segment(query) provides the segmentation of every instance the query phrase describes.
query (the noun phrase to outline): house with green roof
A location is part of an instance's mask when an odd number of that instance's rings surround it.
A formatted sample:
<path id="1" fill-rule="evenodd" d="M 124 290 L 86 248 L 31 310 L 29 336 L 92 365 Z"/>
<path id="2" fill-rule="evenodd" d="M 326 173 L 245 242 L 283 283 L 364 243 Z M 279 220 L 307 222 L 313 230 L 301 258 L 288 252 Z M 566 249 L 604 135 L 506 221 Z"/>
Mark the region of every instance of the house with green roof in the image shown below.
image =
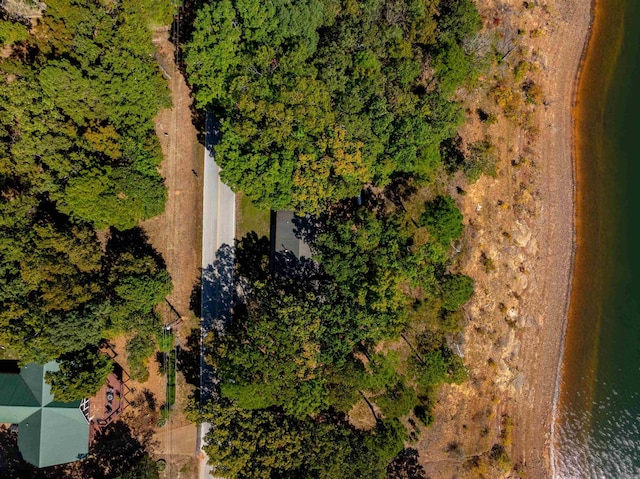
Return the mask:
<path id="1" fill-rule="evenodd" d="M 18 424 L 18 446 L 24 460 L 38 467 L 44 467 L 71 462 L 84 458 L 88 454 L 89 442 L 89 423 L 86 413 L 87 401 L 76 401 L 67 403 L 56 402 L 45 379 L 46 372 L 59 370 L 56 362 L 50 362 L 44 365 L 31 363 L 24 367 L 17 373 L 0 373 L 0 423 Z"/>

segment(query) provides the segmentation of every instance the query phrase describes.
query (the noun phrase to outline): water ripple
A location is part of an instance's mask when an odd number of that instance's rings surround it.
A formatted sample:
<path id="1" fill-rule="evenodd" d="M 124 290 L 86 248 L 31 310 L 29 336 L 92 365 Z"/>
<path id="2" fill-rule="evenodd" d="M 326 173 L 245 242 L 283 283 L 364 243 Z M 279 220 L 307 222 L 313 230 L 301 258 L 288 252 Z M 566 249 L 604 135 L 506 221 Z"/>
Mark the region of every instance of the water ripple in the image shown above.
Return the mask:
<path id="1" fill-rule="evenodd" d="M 560 420 L 557 425 L 556 470 L 555 479 L 640 479 L 640 428 L 638 412 L 627 409 L 620 409 L 613 406 L 613 398 L 617 395 L 611 390 L 611 395 L 595 403 L 592 411 L 577 412 L 566 407 L 559 411 Z M 609 411 L 616 411 L 615 415 Z"/>

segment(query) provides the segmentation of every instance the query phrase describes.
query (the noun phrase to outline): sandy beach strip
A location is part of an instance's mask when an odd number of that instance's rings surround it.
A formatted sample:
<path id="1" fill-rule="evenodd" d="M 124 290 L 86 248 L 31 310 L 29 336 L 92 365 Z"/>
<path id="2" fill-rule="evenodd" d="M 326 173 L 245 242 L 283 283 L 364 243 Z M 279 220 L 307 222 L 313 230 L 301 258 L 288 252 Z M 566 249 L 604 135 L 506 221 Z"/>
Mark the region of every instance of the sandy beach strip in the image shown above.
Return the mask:
<path id="1" fill-rule="evenodd" d="M 541 210 L 533 226 L 533 233 L 541 246 L 535 264 L 535 273 L 540 281 L 540 287 L 527 298 L 528 309 L 541 327 L 523 331 L 520 364 L 526 385 L 515 399 L 513 411 L 516 427 L 514 431 L 514 459 L 525 465 L 528 477 L 551 477 L 553 469 L 552 460 L 552 433 L 559 375 L 561 369 L 570 298 L 575 247 L 575 137 L 574 108 L 576 104 L 581 66 L 583 64 L 592 24 L 593 0 L 568 0 L 553 3 L 556 22 L 554 28 L 541 47 L 541 53 L 546 59 L 544 87 L 548 103 L 540 119 L 539 151 Z"/>
<path id="2" fill-rule="evenodd" d="M 565 354 L 568 346 L 567 341 L 567 332 L 571 316 L 571 301 L 575 299 L 574 291 L 576 268 L 577 230 L 580 219 L 580 212 L 578 191 L 580 174 L 580 143 L 579 116 L 586 114 L 579 106 L 580 97 L 586 93 L 582 88 L 590 46 L 593 42 L 594 34 L 594 25 L 596 14 L 597 0 L 590 0 L 590 7 L 589 26 L 583 46 L 579 64 L 574 79 L 571 110 L 572 118 L 572 127 L 571 150 L 573 170 L 573 246 L 571 260 L 572 261 L 566 297 L 566 307 L 560 346 L 560 351 L 557 362 L 551 418 L 549 445 L 549 466 L 552 478 L 557 478 L 557 453 L 558 439 L 557 435 L 559 418 L 558 411 L 561 395 L 561 391 L 565 362 Z"/>

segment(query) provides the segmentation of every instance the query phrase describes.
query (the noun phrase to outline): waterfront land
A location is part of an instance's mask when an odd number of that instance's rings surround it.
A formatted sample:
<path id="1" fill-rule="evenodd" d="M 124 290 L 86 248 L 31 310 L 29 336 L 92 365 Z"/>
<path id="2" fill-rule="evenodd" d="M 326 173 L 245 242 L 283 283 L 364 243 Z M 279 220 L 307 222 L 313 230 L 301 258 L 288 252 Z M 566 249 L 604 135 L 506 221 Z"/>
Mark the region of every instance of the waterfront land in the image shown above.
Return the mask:
<path id="1" fill-rule="evenodd" d="M 514 28 L 525 32 L 516 53 L 535 66 L 529 75 L 543 88 L 545 100 L 532 112 L 530 124 L 518 124 L 503 111 L 497 110 L 498 122 L 487 127 L 475 114 L 478 108 L 490 110 L 495 106 L 488 102 L 486 90 L 467 97 L 465 105 L 471 114 L 461 132 L 463 139 L 470 143 L 489 135 L 494 141 L 498 161 L 496 178 L 484 177 L 466 189 L 466 194 L 457 196 L 467 222 L 460 268 L 476 280 L 475 294 L 468 307 L 463 349 L 466 364 L 470 370 L 470 380 L 460 386 L 444 386 L 436 406 L 434 425 L 424 431 L 420 443 L 408 445 L 419 450 L 421 463 L 430 477 L 449 477 L 453 473 L 466 477 L 476 477 L 487 469 L 492 476 L 525 474 L 532 477 L 546 477 L 550 471 L 550 435 L 556 375 L 560 363 L 568 300 L 574 243 L 573 216 L 572 108 L 578 67 L 590 24 L 590 5 L 585 0 L 570 3 L 524 6 L 517 2 L 479 2 L 479 10 L 488 29 L 508 35 Z M 491 458 L 493 444 L 504 445 L 510 464 L 497 469 Z M 487 90 L 494 85 L 487 79 Z M 248 222 L 247 231 L 255 228 Z"/>
<path id="2" fill-rule="evenodd" d="M 523 348 L 522 371 L 532 384 L 531 393 L 525 392 L 516 400 L 515 416 L 528 425 L 514 439 L 514 456 L 523 458 L 531 467 L 532 476 L 537 476 L 536 471 L 549 473 L 550 467 L 550 432 L 554 409 L 550 408 L 555 398 L 569 304 L 575 242 L 574 221 L 574 131 L 573 109 L 576 99 L 577 83 L 591 22 L 591 2 L 587 0 L 577 0 L 556 3 L 555 30 L 539 48 L 546 53 L 549 104 L 540 120 L 541 131 L 545 131 L 540 140 L 540 161 L 541 167 L 540 188 L 542 201 L 541 209 L 532 228 L 540 248 L 531 267 L 539 276 L 539 289 L 528 298 L 528 304 L 538 327 L 525 330 L 522 343 L 535 345 L 530 349 Z"/>
<path id="3" fill-rule="evenodd" d="M 515 471 L 507 466 L 502 474 L 515 477 L 522 473 L 529 477 L 549 477 L 551 472 L 550 437 L 556 378 L 562 355 L 562 342 L 567 316 L 574 244 L 573 213 L 574 180 L 572 155 L 573 133 L 572 109 L 578 68 L 590 25 L 590 1 L 573 1 L 523 5 L 519 2 L 479 2 L 481 13 L 502 31 L 508 31 L 508 21 L 524 32 L 522 44 L 526 58 L 535 65 L 534 77 L 544 92 L 544 100 L 533 116 L 533 129 L 520 127 L 502 118 L 488 129 L 498 146 L 498 174 L 496 178 L 483 178 L 461 199 L 465 216 L 469 221 L 466 231 L 466 254 L 463 271 L 476 279 L 476 290 L 468 309 L 469 321 L 465 330 L 465 361 L 472 371 L 470 381 L 461 386 L 447 386 L 442 390 L 434 427 L 426 435 L 419 448 L 429 477 L 474 477 L 486 470 L 491 446 L 498 439 L 502 440 Z M 482 137 L 472 120 L 461 132 L 472 139 Z M 472 110 L 485 105 L 481 97 L 467 107 Z M 452 453 L 453 442 L 458 446 Z"/>
<path id="4" fill-rule="evenodd" d="M 414 145 L 398 156 L 398 173 L 438 177 L 436 189 L 426 180 L 415 195 L 392 197 L 399 190 L 371 188 L 365 207 L 376 213 L 362 218 L 345 207 L 344 222 L 353 221 L 351 230 L 389 231 L 397 226 L 399 239 L 380 236 L 380 247 L 371 248 L 364 239 L 354 246 L 359 253 L 333 264 L 335 277 L 365 256 L 372 271 L 394 271 L 393 287 L 384 282 L 367 284 L 371 277 L 341 279 L 342 296 L 367 287 L 372 292 L 394 290 L 395 296 L 380 299 L 379 308 L 389 300 L 393 327 L 407 326 L 399 312 L 409 300 L 417 310 L 422 302 L 435 309 L 412 323 L 439 335 L 435 347 L 418 334 L 400 340 L 392 328 L 385 332 L 354 337 L 353 350 L 336 360 L 334 370 L 326 369 L 327 356 L 317 355 L 321 348 L 343 346 L 334 336 L 304 337 L 300 354 L 285 355 L 280 364 L 306 354 L 308 372 L 283 380 L 282 390 L 250 394 L 263 386 L 250 371 L 238 380 L 246 390 L 228 394 L 233 400 L 264 400 L 264 416 L 228 407 L 224 414 L 252 414 L 257 422 L 281 421 L 304 430 L 295 432 L 303 439 L 331 451 L 329 438 L 350 436 L 343 449 L 368 441 L 391 431 L 388 449 L 379 455 L 389 461 L 407 428 L 413 435 L 404 442 L 409 459 L 414 448 L 419 454 L 419 461 L 428 477 L 547 477 L 550 471 L 549 442 L 555 386 L 567 309 L 573 248 L 573 179 L 571 110 L 577 69 L 590 22 L 590 6 L 586 0 L 548 3 L 481 0 L 478 5 L 483 28 L 478 40 L 497 41 L 494 63 L 473 85 L 464 84 L 464 75 L 451 77 L 441 62 L 435 73 L 425 66 L 421 85 L 389 99 L 389 108 L 399 108 L 398 119 L 407 114 L 397 104 L 419 102 L 429 92 L 438 108 L 449 108 L 448 99 L 453 92 L 464 108 L 465 123 L 459 128 L 463 151 L 495 157 L 495 172 L 489 171 L 476 182 L 470 181 L 473 171 L 461 171 L 442 181 L 445 173 L 431 164 L 408 167 L 400 162 Z M 199 179 L 203 151 L 191 121 L 190 92 L 171 60 L 172 47 L 164 33 L 155 37 L 156 57 L 171 89 L 173 108 L 161 110 L 154 122 L 164 158 L 160 168 L 168 194 L 164 213 L 142 223 L 154 248 L 162 254 L 174 288 L 157 309 L 165 322 L 181 321 L 176 343 L 187 347 L 189 327 L 198 325 L 190 310 L 198 275 L 202 202 Z M 196 471 L 189 456 L 195 432 L 181 413 L 191 390 L 179 373 L 178 402 L 167 424 L 155 431 L 159 403 L 149 413 L 153 424 L 145 429 L 151 453 L 167 461 L 166 477 L 188 477 Z M 397 264 L 378 264 L 381 252 L 396 261 L 398 250 L 407 251 L 412 243 L 434 238 L 443 233 L 443 252 L 431 252 L 436 271 L 432 298 L 419 289 Z M 464 273 L 475 280 L 475 293 L 463 312 L 463 336 L 436 328 L 428 321 L 445 322 L 464 300 L 451 307 L 443 293 L 454 273 Z M 309 437 L 309 432 L 334 420 L 314 402 L 324 400 L 324 391 L 303 404 L 291 384 L 332 375 L 333 384 L 317 383 L 332 393 L 331 401 L 348 412 L 349 423 L 335 420 L 338 427 L 325 429 L 326 437 Z M 445 384 L 436 396 L 435 389 L 444 382 L 462 382 L 451 361 L 437 380 L 429 383 L 414 366 L 424 353 L 462 354 L 469 378 L 460 384 Z M 395 353 L 406 361 L 384 385 L 350 384 L 351 371 L 336 373 L 347 359 L 360 375 L 362 367 L 375 371 L 368 355 L 373 355 L 387 369 Z M 351 182 L 359 167 L 358 142 L 342 144 L 336 128 L 336 143 L 321 154 L 342 154 L 344 177 Z M 464 215 L 465 230 L 459 243 L 456 234 L 436 230 L 426 211 L 451 213 L 453 229 L 458 229 L 457 205 Z M 388 61 L 374 46 L 375 54 L 360 58 L 361 74 L 377 86 L 380 65 Z M 262 210 L 243 208 L 240 237 L 250 230 L 267 231 Z M 141 391 L 148 389 L 161 398 L 166 387 L 154 358 L 148 361 L 151 379 L 135 385 Z M 473 49 L 462 38 L 448 39 L 444 28 L 435 46 L 453 57 Z M 282 134 L 283 152 L 306 134 L 315 134 L 311 123 L 294 134 Z M 313 173 L 296 184 L 299 203 L 309 202 L 305 188 L 315 188 Z M 423 428 L 412 407 L 433 408 L 433 425 Z M 256 303 L 266 315 L 279 308 L 265 307 L 281 291 L 274 289 L 271 297 L 258 297 Z M 352 237 L 339 238 L 340 221 L 327 222 L 327 230 L 335 229 L 335 238 L 351 246 Z M 128 357 L 123 335 L 115 342 L 121 358 Z M 331 266 L 329 254 L 340 255 L 325 238 L 325 260 Z M 452 83 L 440 96 L 433 94 L 433 84 Z M 410 405 L 403 412 L 394 409 L 394 400 L 400 398 Z M 424 262 L 416 261 L 417 276 L 428 277 Z M 269 58 L 271 73 L 288 67 Z M 340 322 L 338 330 L 353 333 L 357 327 Z M 260 427 L 245 437 L 247 444 L 260 435 Z M 289 299 L 307 305 L 307 293 Z M 239 335 L 240 355 L 250 339 Z M 287 96 L 291 108 L 298 107 L 296 94 Z M 282 205 L 286 199 L 289 189 L 278 189 Z M 341 119 L 363 128 L 358 117 Z M 370 347 L 382 337 L 398 339 Z M 280 449 L 270 453 L 276 460 L 285 457 Z M 429 135 L 425 135 L 418 147 L 428 148 Z M 425 349 L 414 355 L 410 341 Z M 346 193 L 357 193 L 362 177 Z M 282 414 L 281 407 L 290 408 L 297 416 Z M 266 346 L 260 344 L 254 352 L 259 358 Z M 263 192 L 256 187 L 252 194 L 260 200 Z M 385 14 L 392 18 L 399 13 L 390 9 Z M 312 331 L 313 322 L 298 329 Z M 380 310 L 366 312 L 376 319 Z M 238 173 L 237 183 L 248 179 Z M 342 303 L 355 303 L 349 295 Z M 333 112 L 324 120 L 331 125 Z M 425 389 L 415 384 L 424 379 Z M 357 456 L 366 465 L 366 455 Z M 515 100 L 506 93 L 517 92 Z"/>

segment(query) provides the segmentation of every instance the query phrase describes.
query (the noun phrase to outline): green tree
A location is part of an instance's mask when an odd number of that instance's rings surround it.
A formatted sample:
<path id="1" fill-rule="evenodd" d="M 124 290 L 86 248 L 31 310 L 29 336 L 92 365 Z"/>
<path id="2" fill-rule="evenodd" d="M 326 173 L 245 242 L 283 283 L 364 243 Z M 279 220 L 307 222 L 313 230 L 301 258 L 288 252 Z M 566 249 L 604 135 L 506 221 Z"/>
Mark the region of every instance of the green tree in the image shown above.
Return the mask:
<path id="1" fill-rule="evenodd" d="M 424 179 L 432 178 L 440 163 L 439 143 L 454 135 L 463 117 L 459 106 L 447 99 L 469 77 L 472 62 L 461 43 L 479 27 L 479 17 L 470 1 L 447 0 L 440 11 L 435 1 L 353 2 L 341 5 L 329 0 L 291 3 L 280 0 L 264 5 L 249 0 L 227 0 L 204 5 L 196 14 L 193 33 L 185 47 L 187 72 L 199 108 L 212 110 L 223 119 L 216 155 L 223 177 L 231 187 L 247 194 L 258 205 L 278 209 L 291 208 L 314 213 L 326 209 L 330 203 L 357 195 L 366 183 L 384 187 L 396 173 L 408 173 Z M 429 82 L 421 73 L 433 66 L 437 74 Z"/>
<path id="2" fill-rule="evenodd" d="M 93 397 L 106 382 L 108 376 L 113 370 L 113 363 L 110 358 L 93 347 L 88 347 L 79 351 L 61 356 L 59 360 L 59 371 L 47 372 L 46 379 L 51 386 L 51 391 L 56 401 L 69 402 L 85 398 Z"/>
<path id="3" fill-rule="evenodd" d="M 463 304 L 469 300 L 473 292 L 473 280 L 467 276 L 462 274 L 452 274 L 443 277 L 440 284 L 442 293 L 442 308 L 443 308 L 449 311 L 456 311 Z"/>
<path id="4" fill-rule="evenodd" d="M 226 333 L 218 337 L 214 354 L 220 376 L 222 395 L 236 400 L 238 406 L 253 409 L 278 405 L 290 414 L 300 417 L 317 411 L 326 405 L 322 358 L 323 314 L 318 298 L 311 291 L 305 292 L 306 287 L 287 283 L 270 282 L 263 286 L 255 285 L 256 300 L 250 304 L 246 317 L 236 317 Z"/>
<path id="5" fill-rule="evenodd" d="M 266 247 L 255 238 L 244 238 L 238 245 L 236 275 L 241 276 L 244 304 L 237 307 L 224 333 L 214 332 L 208 340 L 208 360 L 218 372 L 218 400 L 205 406 L 204 418 L 215 423 L 207 448 L 217 473 L 226 477 L 301 478 L 381 478 L 407 438 L 406 429 L 398 419 L 419 404 L 423 408 L 441 382 L 462 380 L 465 366 L 447 347 L 446 335 L 456 332 L 454 312 L 470 294 L 470 279 L 450 273 L 450 246 L 463 232 L 462 216 L 451 197 L 440 196 L 425 205 L 414 190 L 437 181 L 445 142 L 455 136 L 465 114 L 452 93 L 469 82 L 475 61 L 465 51 L 465 41 L 479 29 L 480 19 L 471 0 L 412 1 L 274 1 L 264 4 L 250 0 L 224 0 L 205 4 L 198 9 L 191 38 L 185 47 L 186 68 L 198 107 L 214 113 L 220 121 L 220 136 L 214 148 L 224 181 L 262 207 L 310 213 L 308 237 L 316 264 L 288 256 L 281 270 L 267 267 Z M 348 412 L 364 391 L 386 414 L 370 432 L 356 431 L 336 411 Z M 409 360 L 400 361 L 396 354 L 372 354 L 380 341 L 397 339 L 411 325 L 431 336 L 421 341 Z M 286 453 L 273 456 L 276 445 Z M 444 191 L 438 182 L 429 190 Z"/>
<path id="6" fill-rule="evenodd" d="M 27 28 L 23 25 L 19 23 L 12 22 L 4 20 L 0 20 L 0 44 L 8 45 L 12 45 L 19 42 L 25 41 L 28 37 L 28 32 Z"/>
<path id="7" fill-rule="evenodd" d="M 476 33 L 481 28 L 481 18 L 472 0 L 441 0 L 439 4 L 438 35 L 440 40 L 447 42 L 453 41 L 460 42 Z"/>
<path id="8" fill-rule="evenodd" d="M 123 232 L 112 230 L 110 239 L 107 245 L 106 278 L 110 289 L 112 306 L 109 324 L 113 332 L 135 331 L 149 333 L 158 322 L 153 309 L 155 305 L 163 301 L 166 296 L 171 292 L 172 286 L 171 279 L 160 256 L 149 243 L 145 234 L 141 229 L 137 228 Z"/>
<path id="9" fill-rule="evenodd" d="M 437 196 L 435 199 L 425 205 L 425 210 L 421 217 L 421 224 L 427 228 L 434 240 L 448 247 L 450 242 L 457 239 L 461 236 L 463 229 L 463 218 L 454 201 L 450 196 Z"/>
<path id="10" fill-rule="evenodd" d="M 321 479 L 332 479 L 336 477 L 347 479 L 366 478 L 381 479 L 385 477 L 387 465 L 402 448 L 407 437 L 405 427 L 398 421 L 382 421 L 373 431 L 365 432 L 357 431 L 348 424 L 343 417 L 327 414 L 316 418 L 295 419 L 275 409 L 246 410 L 224 400 L 208 405 L 203 418 L 211 422 L 212 430 L 206 438 L 205 448 L 216 473 L 229 479 L 270 479 L 276 477 L 288 478 L 315 477 Z"/>
<path id="11" fill-rule="evenodd" d="M 405 323 L 401 312 L 410 304 L 402 289 L 403 284 L 407 279 L 408 264 L 411 258 L 407 255 L 411 237 L 399 226 L 398 217 L 365 208 L 361 208 L 354 211 L 344 210 L 342 214 L 336 213 L 324 221 L 323 228 L 314 243 L 315 257 L 336 284 L 332 293 L 335 323 L 330 325 L 331 329 L 356 343 L 360 341 L 375 341 L 396 335 Z"/>
<path id="12" fill-rule="evenodd" d="M 148 379 L 149 375 L 147 367 L 147 362 L 150 356 L 152 355 L 156 348 L 153 338 L 149 335 L 142 334 L 138 334 L 127 341 L 126 348 L 128 356 L 129 373 L 131 374 L 131 377 L 140 382 L 144 382 Z"/>
<path id="13" fill-rule="evenodd" d="M 385 418 L 398 418 L 407 415 L 418 403 L 418 399 L 417 394 L 414 388 L 406 385 L 402 381 L 398 381 L 396 384 L 386 390 L 384 394 L 375 398 L 374 402 L 380 407 Z"/>
<path id="14" fill-rule="evenodd" d="M 148 333 L 157 320 L 152 309 L 170 289 L 170 279 L 157 254 L 136 254 L 135 247 L 148 245 L 145 237 L 131 237 L 130 249 L 114 251 L 113 243 L 106 246 L 99 240 L 110 226 L 126 230 L 162 211 L 167 195 L 158 169 L 162 156 L 153 121 L 159 109 L 169 104 L 168 89 L 154 58 L 151 24 L 161 18 L 167 20 L 172 4 L 164 0 L 125 0 L 118 2 L 91 2 L 83 0 L 50 0 L 40 19 L 31 30 L 3 20 L 0 24 L 1 42 L 22 42 L 28 47 L 9 49 L 0 62 L 0 269 L 0 342 L 18 353 L 22 361 L 47 361 L 97 346 L 100 340 L 126 330 Z"/>
<path id="15" fill-rule="evenodd" d="M 304 448 L 310 431 L 300 428 L 297 421 L 277 412 L 269 410 L 251 410 L 243 409 L 228 403 L 214 403 L 211 413 L 206 416 L 212 421 L 212 433 L 207 438 L 205 449 L 216 474 L 232 479 L 240 478 L 247 479 L 267 479 L 299 468 L 307 453 Z"/>
<path id="16" fill-rule="evenodd" d="M 200 87 L 196 99 L 198 106 L 203 108 L 217 101 L 224 101 L 226 91 L 229 87 L 228 80 L 228 72 L 240 63 L 241 57 L 237 54 L 242 31 L 240 27 L 234 24 L 237 14 L 232 2 L 228 0 L 205 4 L 197 13 L 191 44 L 185 59 L 190 82 Z"/>

